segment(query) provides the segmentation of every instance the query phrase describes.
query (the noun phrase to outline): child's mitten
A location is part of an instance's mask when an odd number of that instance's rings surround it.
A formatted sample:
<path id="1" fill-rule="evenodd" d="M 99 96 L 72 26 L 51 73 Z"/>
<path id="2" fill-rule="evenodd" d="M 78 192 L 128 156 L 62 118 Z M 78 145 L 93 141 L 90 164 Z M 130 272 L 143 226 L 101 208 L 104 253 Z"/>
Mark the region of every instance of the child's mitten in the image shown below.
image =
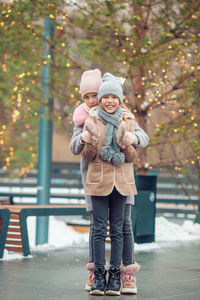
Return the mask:
<path id="1" fill-rule="evenodd" d="M 137 145 L 138 143 L 138 138 L 134 133 L 126 131 L 121 142 L 122 146 L 126 147 L 130 145 Z"/>
<path id="2" fill-rule="evenodd" d="M 91 137 L 91 135 L 87 130 L 83 132 L 81 136 L 81 142 L 86 143 L 90 143 Z"/>
<path id="3" fill-rule="evenodd" d="M 95 136 L 93 137 L 98 138 L 98 133 L 97 126 L 95 122 L 96 122 L 95 118 L 94 121 L 89 118 L 85 121 L 85 129 L 92 135 L 90 136 Z"/>
<path id="4" fill-rule="evenodd" d="M 117 143 L 120 145 L 123 139 L 124 135 L 126 131 L 126 122 L 122 120 L 121 120 L 118 127 L 117 134 Z"/>

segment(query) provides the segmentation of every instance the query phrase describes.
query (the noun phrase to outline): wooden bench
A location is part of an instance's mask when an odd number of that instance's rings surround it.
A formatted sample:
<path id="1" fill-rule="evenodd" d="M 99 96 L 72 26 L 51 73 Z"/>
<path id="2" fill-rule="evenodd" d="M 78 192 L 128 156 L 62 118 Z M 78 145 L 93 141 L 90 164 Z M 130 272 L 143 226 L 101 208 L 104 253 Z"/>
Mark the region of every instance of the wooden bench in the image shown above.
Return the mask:
<path id="1" fill-rule="evenodd" d="M 56 216 L 66 215 L 70 216 L 77 215 L 81 215 L 86 217 L 89 215 L 86 211 L 85 205 L 5 205 L 0 207 L 0 216 L 3 221 L 1 228 L 1 244 L 0 258 L 2 258 L 4 248 L 10 251 L 23 252 L 24 256 L 30 255 L 30 249 L 28 236 L 27 221 L 27 216 L 45 216 L 58 215 Z"/>

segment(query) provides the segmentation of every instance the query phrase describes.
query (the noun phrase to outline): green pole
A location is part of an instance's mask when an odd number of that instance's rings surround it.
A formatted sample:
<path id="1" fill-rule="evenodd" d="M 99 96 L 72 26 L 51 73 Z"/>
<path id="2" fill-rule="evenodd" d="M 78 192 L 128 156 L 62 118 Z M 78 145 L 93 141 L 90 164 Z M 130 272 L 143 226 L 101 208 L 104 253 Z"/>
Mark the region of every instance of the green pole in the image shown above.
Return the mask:
<path id="1" fill-rule="evenodd" d="M 40 111 L 40 120 L 39 143 L 38 168 L 37 203 L 40 205 L 49 203 L 50 194 L 51 178 L 51 170 L 52 148 L 52 141 L 53 123 L 51 118 L 53 107 L 53 100 L 50 95 L 51 81 L 51 67 L 53 63 L 53 55 L 50 44 L 46 41 L 52 42 L 54 33 L 54 28 L 51 24 L 50 19 L 46 19 L 44 22 L 44 63 L 42 75 L 42 98 L 45 105 L 41 106 Z M 48 242 L 48 233 L 49 217 L 37 217 L 36 228 L 36 245 L 43 244 Z"/>

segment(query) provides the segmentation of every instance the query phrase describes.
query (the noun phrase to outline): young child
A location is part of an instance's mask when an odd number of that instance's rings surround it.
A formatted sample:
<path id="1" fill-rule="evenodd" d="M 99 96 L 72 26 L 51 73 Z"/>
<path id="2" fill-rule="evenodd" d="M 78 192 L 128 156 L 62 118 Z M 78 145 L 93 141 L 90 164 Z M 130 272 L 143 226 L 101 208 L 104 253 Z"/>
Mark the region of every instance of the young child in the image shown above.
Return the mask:
<path id="1" fill-rule="evenodd" d="M 84 133 L 94 132 L 93 128 L 87 129 L 95 126 L 98 133 L 95 143 L 91 142 L 92 135 L 90 135 L 90 141 L 86 142 L 82 151 L 82 155 L 89 163 L 85 188 L 85 193 L 91 196 L 92 200 L 94 227 L 94 261 L 95 265 L 94 269 L 95 281 L 91 288 L 90 294 L 104 295 L 105 287 L 107 295 L 120 295 L 120 268 L 123 250 L 123 224 L 124 220 L 125 204 L 127 196 L 136 194 L 135 180 L 133 174 L 133 162 L 136 157 L 136 151 L 133 144 L 135 137 L 133 123 L 131 119 L 126 119 L 125 128 L 125 132 L 118 125 L 123 116 L 123 112 L 119 104 L 123 102 L 122 84 L 121 79 L 110 74 L 106 73 L 103 78 L 103 82 L 99 89 L 98 96 L 99 105 L 97 118 L 93 118 L 93 123 L 91 123 L 91 119 L 87 119 L 84 129 Z M 110 223 L 111 252 L 108 284 L 106 285 L 105 254 L 105 241 L 107 230 L 107 224 L 108 216 Z M 135 262 L 134 270 L 135 274 L 139 267 Z M 118 128 L 118 134 L 115 133 Z"/>
<path id="2" fill-rule="evenodd" d="M 121 270 L 122 268 L 121 276 L 122 282 L 121 293 L 126 293 L 133 294 L 137 293 L 135 274 L 139 269 L 139 265 L 134 262 L 134 247 L 131 216 L 131 207 L 134 203 L 134 197 L 129 195 L 126 199 L 125 213 L 124 217 L 123 232 L 124 243 L 123 244 L 123 256 Z M 88 101 L 88 95 L 91 91 L 97 94 L 101 81 L 102 83 L 101 72 L 97 69 L 84 72 L 81 78 L 80 89 L 84 103 L 75 109 L 73 119 L 75 124 L 70 144 L 70 150 L 75 155 L 79 155 L 84 145 L 84 140 L 87 139 L 87 134 L 83 136 L 83 125 L 88 116 L 83 109 Z M 89 270 L 89 274 L 85 289 L 89 291 L 94 281 L 94 275 L 93 271 L 94 267 L 93 235 L 93 218 L 92 211 L 91 196 L 86 195 L 86 209 L 91 212 L 90 236 L 89 243 L 89 262 L 87 265 L 87 269 Z M 139 126 L 134 117 L 127 108 L 121 105 L 123 112 L 123 119 L 131 119 L 134 125 L 136 138 L 134 139 L 135 141 L 136 147 L 145 147 L 148 143 L 148 137 L 144 131 Z M 88 165 L 88 161 L 83 158 L 81 160 L 81 170 L 83 182 L 85 186 L 85 182 Z M 90 103 L 90 107 L 94 106 L 98 103 L 96 98 L 96 102 Z M 86 107 L 87 113 L 89 109 L 89 104 Z"/>
<path id="3" fill-rule="evenodd" d="M 94 70 L 85 71 L 82 75 L 81 77 L 80 88 L 81 95 L 84 102 L 75 109 L 73 116 L 73 121 L 77 126 L 81 126 L 86 122 L 84 121 L 88 118 L 90 109 L 98 104 L 97 100 L 97 96 L 98 90 L 102 82 L 101 73 L 102 72 L 98 69 L 94 69 Z"/>
<path id="4" fill-rule="evenodd" d="M 96 137 L 91 137 L 89 133 L 85 132 L 83 134 L 83 127 L 86 120 L 89 116 L 90 109 L 95 107 L 98 103 L 97 99 L 97 95 L 99 88 L 102 83 L 101 71 L 98 69 L 93 70 L 85 71 L 81 77 L 80 86 L 80 90 L 83 103 L 76 108 L 73 115 L 73 120 L 75 125 L 73 130 L 73 134 L 70 143 L 70 148 L 71 152 L 75 155 L 79 155 L 84 147 L 84 143 L 90 141 L 96 143 Z M 81 171 L 83 186 L 85 185 L 88 163 L 85 159 L 81 159 Z M 87 211 L 92 211 L 91 197 L 86 195 L 86 207 Z"/>

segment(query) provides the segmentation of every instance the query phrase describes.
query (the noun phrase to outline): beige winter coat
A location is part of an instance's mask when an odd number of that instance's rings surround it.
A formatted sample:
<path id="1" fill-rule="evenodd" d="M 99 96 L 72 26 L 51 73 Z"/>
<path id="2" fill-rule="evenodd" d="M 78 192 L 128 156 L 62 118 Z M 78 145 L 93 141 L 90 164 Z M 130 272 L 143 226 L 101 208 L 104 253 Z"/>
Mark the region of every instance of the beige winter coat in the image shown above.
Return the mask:
<path id="1" fill-rule="evenodd" d="M 110 194 L 115 186 L 119 193 L 123 195 L 132 195 L 137 194 L 133 172 L 133 163 L 136 159 L 137 153 L 136 149 L 131 145 L 127 147 L 123 150 L 121 150 L 125 155 L 125 162 L 118 166 L 113 165 L 112 163 L 103 161 L 100 156 L 100 151 L 104 144 L 104 137 L 106 126 L 98 118 L 97 122 L 97 126 L 99 134 L 98 142 L 97 146 L 93 146 L 90 144 L 85 144 L 82 151 L 82 155 L 89 163 L 85 188 L 85 195 L 96 195 L 105 196 Z M 126 130 L 134 133 L 133 123 L 131 119 L 126 119 Z"/>

